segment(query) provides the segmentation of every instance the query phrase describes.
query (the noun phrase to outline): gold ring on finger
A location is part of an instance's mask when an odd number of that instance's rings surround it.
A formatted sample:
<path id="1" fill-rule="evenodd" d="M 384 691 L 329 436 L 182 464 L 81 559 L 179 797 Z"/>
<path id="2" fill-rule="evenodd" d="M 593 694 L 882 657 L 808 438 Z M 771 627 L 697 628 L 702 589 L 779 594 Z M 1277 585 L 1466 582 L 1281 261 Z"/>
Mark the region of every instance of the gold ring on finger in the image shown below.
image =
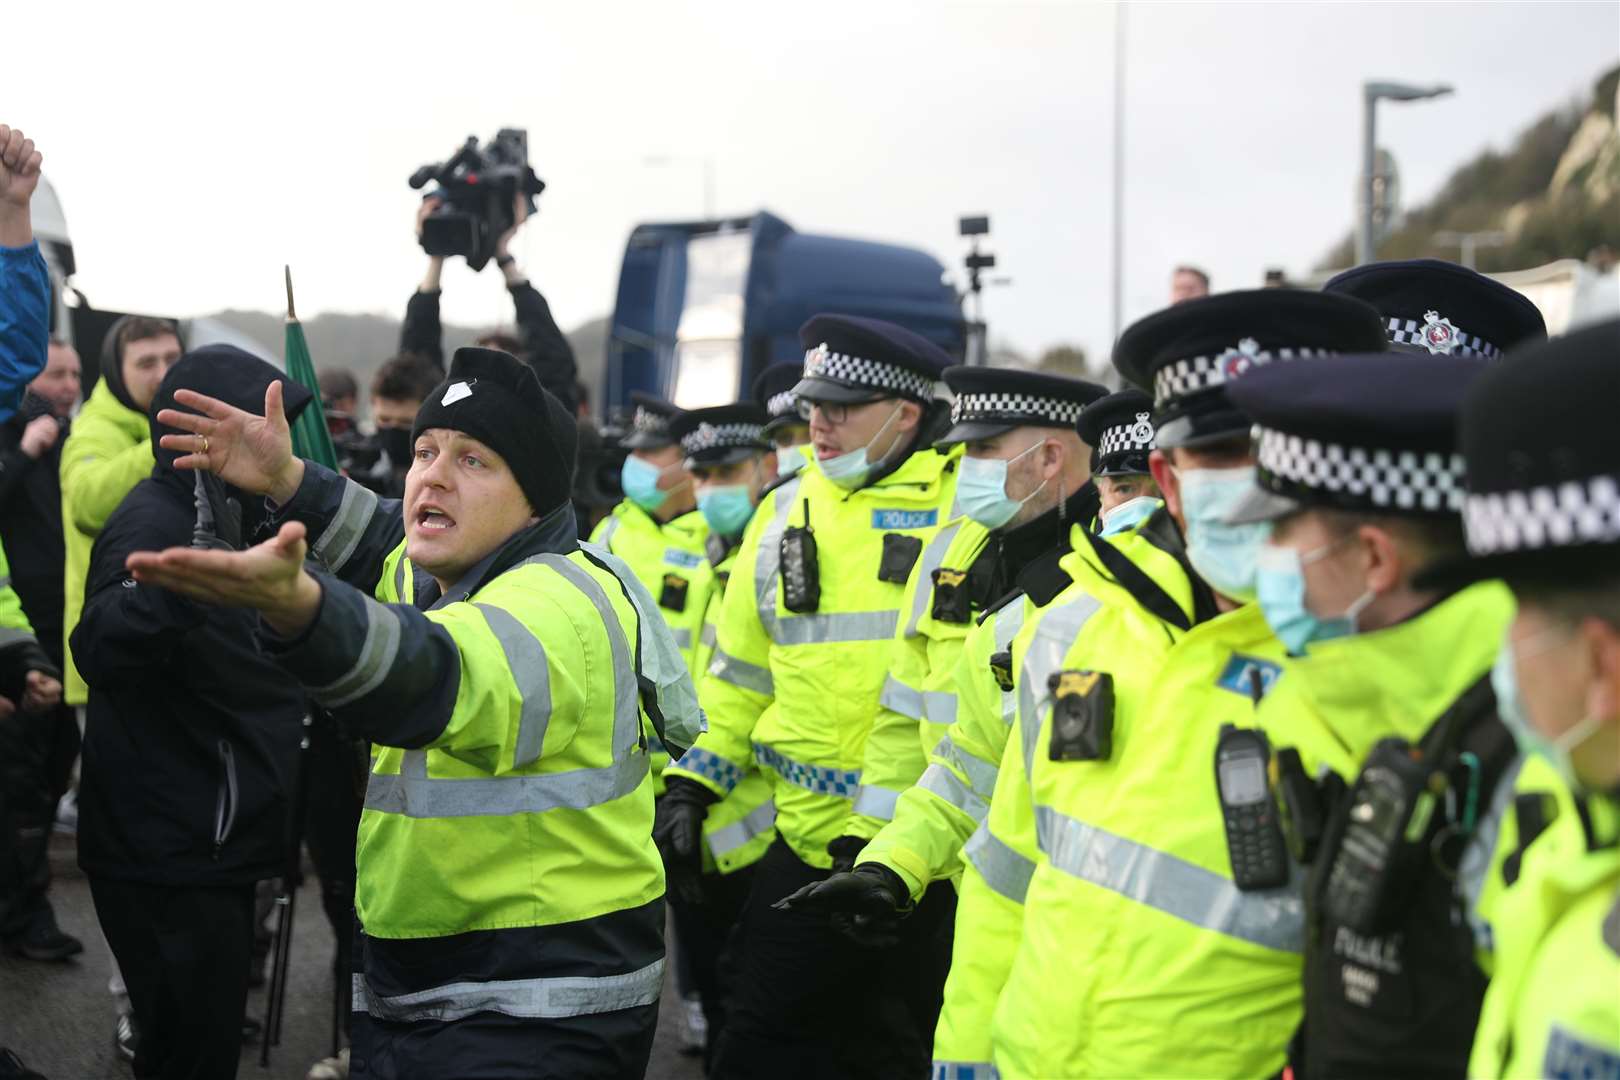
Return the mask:
<path id="1" fill-rule="evenodd" d="M 201 452 L 205 454 L 209 452 L 209 441 L 206 435 L 200 437 L 202 445 L 201 448 Z"/>

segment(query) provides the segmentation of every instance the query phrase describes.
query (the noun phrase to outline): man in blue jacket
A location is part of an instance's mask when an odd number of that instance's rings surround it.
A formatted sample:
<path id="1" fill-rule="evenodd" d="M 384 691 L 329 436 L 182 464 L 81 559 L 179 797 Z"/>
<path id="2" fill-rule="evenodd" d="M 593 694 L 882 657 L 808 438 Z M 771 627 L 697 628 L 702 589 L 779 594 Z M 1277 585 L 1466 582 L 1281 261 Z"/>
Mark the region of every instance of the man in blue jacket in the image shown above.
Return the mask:
<path id="1" fill-rule="evenodd" d="M 16 410 L 30 381 L 46 366 L 50 286 L 46 266 L 31 231 L 30 199 L 40 180 L 42 155 L 21 131 L 0 124 L 0 423 L 10 418 Z"/>

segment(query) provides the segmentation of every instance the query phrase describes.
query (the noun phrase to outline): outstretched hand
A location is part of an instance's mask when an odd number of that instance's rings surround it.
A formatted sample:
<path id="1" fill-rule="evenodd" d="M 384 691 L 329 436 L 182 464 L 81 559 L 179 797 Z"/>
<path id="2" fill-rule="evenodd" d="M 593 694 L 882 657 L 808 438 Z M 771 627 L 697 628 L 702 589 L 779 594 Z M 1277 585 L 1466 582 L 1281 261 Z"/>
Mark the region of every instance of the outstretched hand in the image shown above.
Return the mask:
<path id="1" fill-rule="evenodd" d="M 177 468 L 207 470 L 245 492 L 267 495 L 279 505 L 291 500 L 303 478 L 304 463 L 292 454 L 290 428 L 284 412 L 282 384 L 278 379 L 267 386 L 263 416 L 258 416 L 193 390 L 180 389 L 175 392 L 175 402 L 200 411 L 201 415 L 170 409 L 159 410 L 157 422 L 187 433 L 163 435 L 159 443 L 163 448 L 184 453 L 175 463 Z"/>
<path id="2" fill-rule="evenodd" d="M 178 547 L 156 552 L 135 552 L 128 557 L 125 565 L 138 583 L 162 587 L 195 600 L 218 605 L 257 609 L 276 632 L 288 637 L 302 632 L 319 612 L 321 587 L 302 567 L 307 551 L 305 525 L 289 521 L 270 539 L 243 551 L 222 551 Z"/>

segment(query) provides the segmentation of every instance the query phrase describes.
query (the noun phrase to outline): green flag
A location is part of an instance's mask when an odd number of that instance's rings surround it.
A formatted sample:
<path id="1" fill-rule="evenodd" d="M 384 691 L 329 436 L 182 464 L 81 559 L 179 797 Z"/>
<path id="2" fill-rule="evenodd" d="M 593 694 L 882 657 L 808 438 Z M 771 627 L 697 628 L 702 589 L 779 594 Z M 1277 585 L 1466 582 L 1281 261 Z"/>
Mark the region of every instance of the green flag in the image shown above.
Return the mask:
<path id="1" fill-rule="evenodd" d="M 338 470 L 336 451 L 325 422 L 324 409 L 313 364 L 302 327 L 296 316 L 289 267 L 286 267 L 287 310 L 284 363 L 287 376 L 311 391 L 315 398 L 290 427 L 294 454 L 302 458 L 315 461 L 333 470 Z"/>

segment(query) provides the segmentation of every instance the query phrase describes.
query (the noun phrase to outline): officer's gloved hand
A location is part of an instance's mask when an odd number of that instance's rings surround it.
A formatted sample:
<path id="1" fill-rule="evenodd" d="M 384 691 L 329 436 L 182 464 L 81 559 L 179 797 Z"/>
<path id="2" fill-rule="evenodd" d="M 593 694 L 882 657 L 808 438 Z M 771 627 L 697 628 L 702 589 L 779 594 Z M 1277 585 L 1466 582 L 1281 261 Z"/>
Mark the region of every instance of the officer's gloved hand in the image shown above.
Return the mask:
<path id="1" fill-rule="evenodd" d="M 701 875 L 702 871 L 702 828 L 709 806 L 719 800 L 715 794 L 700 784 L 677 776 L 666 777 L 666 790 L 656 806 L 653 836 L 665 863 L 667 886 L 682 901 L 693 904 L 702 903 Z"/>
<path id="2" fill-rule="evenodd" d="M 868 843 L 867 839 L 847 835 L 835 838 L 827 843 L 827 850 L 832 859 L 832 872 L 836 874 L 849 872 L 854 868 L 856 860 L 861 852 Z"/>
<path id="3" fill-rule="evenodd" d="M 891 869 L 876 863 L 865 863 L 846 873 L 836 873 L 827 879 L 804 887 L 772 905 L 779 910 L 826 915 L 840 931 L 858 943 L 870 947 L 887 947 L 898 943 L 898 922 L 915 908 L 904 882 Z"/>

